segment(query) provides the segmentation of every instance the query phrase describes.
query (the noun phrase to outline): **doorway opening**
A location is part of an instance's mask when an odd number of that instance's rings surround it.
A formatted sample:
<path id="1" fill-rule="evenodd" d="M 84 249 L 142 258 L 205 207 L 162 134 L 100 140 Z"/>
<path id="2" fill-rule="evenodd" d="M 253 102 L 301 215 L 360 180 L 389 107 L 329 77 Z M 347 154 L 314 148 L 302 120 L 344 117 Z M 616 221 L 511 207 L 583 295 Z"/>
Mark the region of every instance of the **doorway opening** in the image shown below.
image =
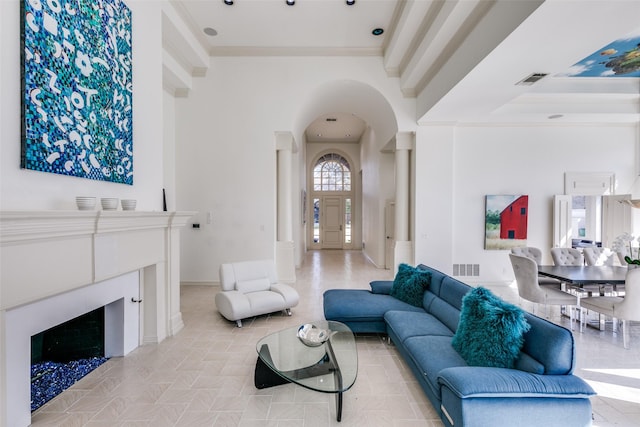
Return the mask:
<path id="1" fill-rule="evenodd" d="M 354 201 L 354 195 L 350 162 L 343 156 L 335 152 L 331 152 L 320 156 L 313 168 L 311 197 L 312 203 L 312 230 L 311 247 L 317 249 L 353 249 L 353 241 L 354 219 L 353 213 Z"/>

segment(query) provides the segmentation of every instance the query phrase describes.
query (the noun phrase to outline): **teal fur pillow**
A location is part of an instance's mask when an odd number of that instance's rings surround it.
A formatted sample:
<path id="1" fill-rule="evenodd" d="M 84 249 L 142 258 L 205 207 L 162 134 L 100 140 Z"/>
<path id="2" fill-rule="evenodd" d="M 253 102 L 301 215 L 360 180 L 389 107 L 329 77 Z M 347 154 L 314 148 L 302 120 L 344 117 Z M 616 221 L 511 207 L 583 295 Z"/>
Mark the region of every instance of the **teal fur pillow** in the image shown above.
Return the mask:
<path id="1" fill-rule="evenodd" d="M 391 289 L 390 295 L 400 300 L 417 307 L 422 307 L 424 291 L 429 287 L 431 275 L 428 271 L 417 269 L 406 264 L 400 264 Z"/>
<path id="2" fill-rule="evenodd" d="M 461 355 L 468 365 L 477 366 L 513 368 L 524 342 L 523 336 L 530 328 L 523 311 L 518 307 L 502 300 L 483 287 L 473 289 L 463 297 L 461 313 L 458 328 L 452 339 L 452 346 Z"/>

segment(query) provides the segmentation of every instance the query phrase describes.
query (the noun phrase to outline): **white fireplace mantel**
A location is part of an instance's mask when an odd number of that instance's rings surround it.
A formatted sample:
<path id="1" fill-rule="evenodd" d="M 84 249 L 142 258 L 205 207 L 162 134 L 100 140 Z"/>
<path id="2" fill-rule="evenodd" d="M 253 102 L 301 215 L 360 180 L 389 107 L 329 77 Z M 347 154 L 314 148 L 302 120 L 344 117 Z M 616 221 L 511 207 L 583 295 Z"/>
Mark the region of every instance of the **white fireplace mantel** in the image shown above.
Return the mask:
<path id="1" fill-rule="evenodd" d="M 0 211 L 0 426 L 25 426 L 30 424 L 30 411 L 29 362 L 22 361 L 24 349 L 16 349 L 16 335 L 11 320 L 15 313 L 51 299 L 63 305 L 67 294 L 71 302 L 78 291 L 88 295 L 95 289 L 98 294 L 103 283 L 139 271 L 139 295 L 143 305 L 140 315 L 141 334 L 136 344 L 156 343 L 177 333 L 183 326 L 180 304 L 180 230 L 195 212 L 89 211 Z M 27 343 L 30 337 L 18 336 L 18 342 Z M 123 355 L 130 350 L 125 348 Z"/>

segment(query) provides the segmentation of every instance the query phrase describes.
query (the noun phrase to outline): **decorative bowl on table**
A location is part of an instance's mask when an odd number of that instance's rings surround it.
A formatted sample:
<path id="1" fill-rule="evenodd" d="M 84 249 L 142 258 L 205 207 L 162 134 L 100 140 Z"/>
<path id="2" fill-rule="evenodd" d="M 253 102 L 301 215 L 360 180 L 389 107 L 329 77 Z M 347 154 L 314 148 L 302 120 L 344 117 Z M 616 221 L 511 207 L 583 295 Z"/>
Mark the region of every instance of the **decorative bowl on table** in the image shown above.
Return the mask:
<path id="1" fill-rule="evenodd" d="M 79 210 L 93 210 L 95 207 L 96 203 L 96 199 L 95 197 L 85 196 L 77 196 L 76 199 L 76 204 Z"/>
<path id="2" fill-rule="evenodd" d="M 101 203 L 103 210 L 116 210 L 118 206 L 118 198 L 101 198 Z"/>
<path id="3" fill-rule="evenodd" d="M 321 329 L 311 324 L 303 324 L 298 330 L 297 335 L 300 340 L 307 346 L 314 347 L 322 345 L 331 335 L 331 331 L 325 329 Z"/>
<path id="4" fill-rule="evenodd" d="M 135 210 L 137 202 L 135 199 L 122 199 L 121 201 L 121 205 L 123 210 Z"/>

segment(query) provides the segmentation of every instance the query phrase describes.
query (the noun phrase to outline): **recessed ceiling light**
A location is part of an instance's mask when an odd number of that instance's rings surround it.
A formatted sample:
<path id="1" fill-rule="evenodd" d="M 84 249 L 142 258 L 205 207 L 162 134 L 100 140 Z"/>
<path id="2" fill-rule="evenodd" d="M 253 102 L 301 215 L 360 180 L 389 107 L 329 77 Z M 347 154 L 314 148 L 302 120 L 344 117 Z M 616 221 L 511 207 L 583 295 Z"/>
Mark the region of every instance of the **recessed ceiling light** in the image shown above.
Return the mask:
<path id="1" fill-rule="evenodd" d="M 215 36 L 218 34 L 216 30 L 210 27 L 207 27 L 203 29 L 203 31 L 206 35 L 211 36 Z"/>
<path id="2" fill-rule="evenodd" d="M 292 6 L 295 4 L 295 0 L 285 0 L 287 5 Z"/>
<path id="3" fill-rule="evenodd" d="M 315 136 L 320 137 L 322 137 L 322 135 L 323 134 L 319 133 Z"/>
<path id="4" fill-rule="evenodd" d="M 349 6 L 351 6 L 355 4 L 355 0 L 346 0 L 346 4 Z"/>
<path id="5" fill-rule="evenodd" d="M 223 0 L 226 5 L 233 5 L 234 3 L 234 1 L 232 0 Z"/>
<path id="6" fill-rule="evenodd" d="M 384 31 L 382 28 L 375 28 L 372 32 L 373 35 L 376 36 L 382 35 Z"/>

